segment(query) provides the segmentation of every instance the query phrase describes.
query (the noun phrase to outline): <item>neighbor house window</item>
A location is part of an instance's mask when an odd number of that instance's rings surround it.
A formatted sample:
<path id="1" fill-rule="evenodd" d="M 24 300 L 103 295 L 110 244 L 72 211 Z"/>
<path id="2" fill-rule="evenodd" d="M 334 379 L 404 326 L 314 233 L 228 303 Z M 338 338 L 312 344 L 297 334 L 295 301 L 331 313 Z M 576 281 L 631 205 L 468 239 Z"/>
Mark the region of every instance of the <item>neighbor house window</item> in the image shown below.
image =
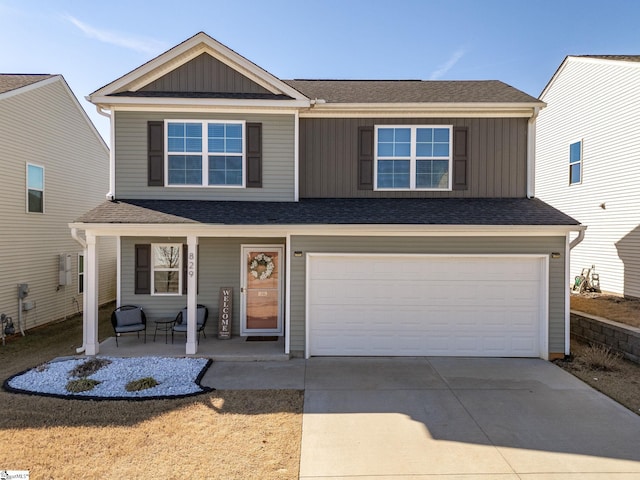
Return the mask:
<path id="1" fill-rule="evenodd" d="M 578 184 L 582 182 L 582 141 L 578 141 L 570 144 L 569 161 L 569 178 L 570 176 L 569 184 Z"/>
<path id="2" fill-rule="evenodd" d="M 43 167 L 31 164 L 27 164 L 27 211 L 35 213 L 44 213 L 44 169 Z"/>
<path id="3" fill-rule="evenodd" d="M 376 126 L 376 151 L 375 185 L 377 190 L 451 190 L 452 139 L 452 126 Z"/>
<path id="4" fill-rule="evenodd" d="M 227 187 L 244 187 L 244 173 L 245 165 L 244 138 L 245 126 L 244 122 L 232 121 L 166 121 L 167 150 L 166 155 L 167 181 L 169 186 L 204 186 Z"/>
<path id="5" fill-rule="evenodd" d="M 182 248 L 182 244 L 152 244 L 152 273 L 151 277 L 152 281 L 152 293 L 158 295 L 180 295 L 182 291 L 181 264 L 182 260 L 181 256 Z"/>
<path id="6" fill-rule="evenodd" d="M 84 254 L 78 254 L 78 293 L 81 294 L 84 292 Z"/>

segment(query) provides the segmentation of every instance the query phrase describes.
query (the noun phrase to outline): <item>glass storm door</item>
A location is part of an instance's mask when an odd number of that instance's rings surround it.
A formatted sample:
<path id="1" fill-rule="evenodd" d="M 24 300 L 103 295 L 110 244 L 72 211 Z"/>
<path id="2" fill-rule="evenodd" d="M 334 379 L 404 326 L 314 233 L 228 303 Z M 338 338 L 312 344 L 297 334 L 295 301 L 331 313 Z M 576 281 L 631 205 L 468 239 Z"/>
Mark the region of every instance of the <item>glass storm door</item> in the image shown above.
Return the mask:
<path id="1" fill-rule="evenodd" d="M 242 268 L 241 331 L 242 335 L 268 334 L 277 335 L 282 335 L 282 312 L 283 258 L 283 247 L 270 245 L 256 246 L 249 246 L 243 245 L 242 250 L 243 264 Z"/>

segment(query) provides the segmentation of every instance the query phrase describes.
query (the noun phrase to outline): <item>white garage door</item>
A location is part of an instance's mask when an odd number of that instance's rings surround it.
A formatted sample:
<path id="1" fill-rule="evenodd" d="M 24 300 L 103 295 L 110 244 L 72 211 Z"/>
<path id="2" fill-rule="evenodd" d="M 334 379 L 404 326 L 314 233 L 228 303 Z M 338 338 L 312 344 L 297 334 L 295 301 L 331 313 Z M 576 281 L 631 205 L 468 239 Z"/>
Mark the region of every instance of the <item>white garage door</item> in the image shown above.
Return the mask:
<path id="1" fill-rule="evenodd" d="M 478 356 L 540 357 L 546 320 L 546 264 L 542 257 L 522 256 L 491 256 L 365 255 L 341 255 L 309 254 L 307 269 L 307 355 L 354 356 Z"/>

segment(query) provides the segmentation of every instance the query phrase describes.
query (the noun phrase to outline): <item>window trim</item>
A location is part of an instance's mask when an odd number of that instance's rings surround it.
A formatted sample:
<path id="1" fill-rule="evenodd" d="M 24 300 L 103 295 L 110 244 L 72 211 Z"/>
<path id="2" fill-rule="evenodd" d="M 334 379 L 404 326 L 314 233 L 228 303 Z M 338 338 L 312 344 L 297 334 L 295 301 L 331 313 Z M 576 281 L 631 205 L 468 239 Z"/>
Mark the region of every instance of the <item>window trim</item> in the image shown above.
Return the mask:
<path id="1" fill-rule="evenodd" d="M 246 189 L 247 163 L 246 140 L 247 142 L 246 120 L 206 119 L 202 120 L 194 119 L 164 119 L 164 126 L 163 140 L 164 146 L 164 186 L 170 188 L 212 188 L 235 189 Z M 242 151 L 241 155 L 242 163 L 242 183 L 239 185 L 208 185 L 209 169 L 209 156 L 219 156 L 208 152 L 207 143 L 207 125 L 212 123 L 239 124 L 242 128 Z M 176 155 L 181 154 L 186 155 L 190 154 L 195 155 L 201 155 L 202 159 L 202 182 L 200 185 L 190 184 L 185 185 L 169 183 L 169 157 L 170 153 Z M 201 124 L 202 132 L 202 148 L 200 152 L 169 152 L 168 131 L 168 127 L 169 123 L 197 123 Z"/>
<path id="2" fill-rule="evenodd" d="M 78 294 L 84 294 L 84 276 L 85 272 L 84 253 L 78 253 L 77 260 L 77 268 L 78 290 Z"/>
<path id="3" fill-rule="evenodd" d="M 183 276 L 182 271 L 183 253 L 183 244 L 179 243 L 151 243 L 150 274 L 150 294 L 154 296 L 182 296 L 183 294 L 182 288 Z M 178 250 L 179 260 L 177 267 L 169 268 L 155 268 L 155 247 L 174 247 Z M 156 292 L 155 285 L 155 275 L 156 271 L 178 271 L 178 284 L 176 293 L 166 292 Z"/>
<path id="4" fill-rule="evenodd" d="M 569 142 L 569 183 L 568 181 L 569 186 L 582 184 L 583 180 L 584 161 L 584 143 L 582 138 Z M 571 147 L 577 143 L 581 144 L 580 145 L 580 157 L 579 161 L 575 162 L 571 162 Z M 580 171 L 580 176 L 579 181 L 575 182 L 572 181 L 572 168 L 575 164 L 579 165 Z"/>
<path id="5" fill-rule="evenodd" d="M 414 124 L 383 124 L 374 126 L 373 187 L 373 191 L 452 191 L 453 173 L 453 131 L 454 125 Z M 416 187 L 416 163 L 418 159 L 416 150 L 417 138 L 416 131 L 420 128 L 443 128 L 449 130 L 449 153 L 447 158 L 448 162 L 448 184 L 446 188 L 422 188 Z M 409 188 L 390 188 L 378 187 L 378 164 L 379 160 L 378 153 L 378 133 L 380 128 L 407 128 L 411 129 L 410 146 L 411 151 L 408 160 L 410 161 L 409 184 Z M 428 160 L 433 159 L 444 160 L 444 158 L 435 158 L 425 158 Z"/>
<path id="6" fill-rule="evenodd" d="M 26 189 L 26 203 L 25 207 L 26 213 L 41 214 L 45 214 L 45 168 L 44 166 L 28 162 L 27 161 L 25 169 L 26 174 L 25 176 L 26 180 L 25 185 Z M 29 187 L 29 167 L 34 167 L 42 169 L 42 188 L 41 190 Z M 42 194 L 42 211 L 31 211 L 29 208 L 29 190 L 40 191 Z"/>

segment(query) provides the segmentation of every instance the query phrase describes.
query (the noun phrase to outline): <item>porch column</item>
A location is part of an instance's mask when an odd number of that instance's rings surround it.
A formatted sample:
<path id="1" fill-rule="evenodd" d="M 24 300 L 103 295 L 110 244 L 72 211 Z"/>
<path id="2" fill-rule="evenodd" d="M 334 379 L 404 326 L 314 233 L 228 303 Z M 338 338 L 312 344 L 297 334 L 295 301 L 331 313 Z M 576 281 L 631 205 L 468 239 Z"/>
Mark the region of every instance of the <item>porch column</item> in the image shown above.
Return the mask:
<path id="1" fill-rule="evenodd" d="M 85 268 L 86 288 L 84 294 L 84 299 L 85 309 L 83 313 L 84 317 L 83 323 L 86 330 L 84 334 L 86 343 L 84 352 L 88 355 L 95 355 L 99 354 L 98 333 L 98 269 L 97 240 L 96 235 L 86 232 L 86 249 Z"/>
<path id="2" fill-rule="evenodd" d="M 186 237 L 188 248 L 186 261 L 187 265 L 187 331 L 186 354 L 193 354 L 197 353 L 198 344 L 197 343 L 197 286 L 196 282 L 197 278 L 197 264 L 198 266 L 197 251 L 198 237 L 191 235 Z"/>

